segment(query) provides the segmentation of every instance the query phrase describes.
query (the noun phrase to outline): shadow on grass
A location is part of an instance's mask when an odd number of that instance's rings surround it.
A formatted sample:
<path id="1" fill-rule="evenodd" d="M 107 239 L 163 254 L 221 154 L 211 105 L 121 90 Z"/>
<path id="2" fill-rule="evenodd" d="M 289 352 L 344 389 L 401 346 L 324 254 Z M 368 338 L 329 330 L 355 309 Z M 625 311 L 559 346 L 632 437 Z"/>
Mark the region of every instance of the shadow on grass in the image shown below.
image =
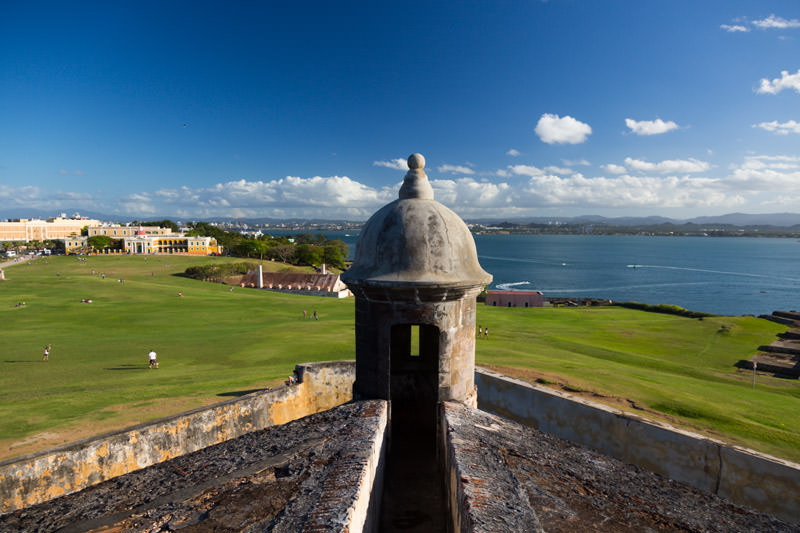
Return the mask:
<path id="1" fill-rule="evenodd" d="M 3 362 L 8 363 L 39 363 L 46 362 L 48 361 L 38 360 L 6 360 Z"/>
<path id="2" fill-rule="evenodd" d="M 144 370 L 150 368 L 142 364 L 129 364 L 127 365 L 123 365 L 116 367 L 109 367 L 103 369 L 105 370 L 119 371 L 122 370 Z"/>
<path id="3" fill-rule="evenodd" d="M 238 391 L 232 391 L 228 392 L 218 393 L 217 396 L 226 397 L 238 397 L 246 395 L 251 393 L 258 392 L 265 389 L 260 388 L 258 389 L 254 389 Z"/>

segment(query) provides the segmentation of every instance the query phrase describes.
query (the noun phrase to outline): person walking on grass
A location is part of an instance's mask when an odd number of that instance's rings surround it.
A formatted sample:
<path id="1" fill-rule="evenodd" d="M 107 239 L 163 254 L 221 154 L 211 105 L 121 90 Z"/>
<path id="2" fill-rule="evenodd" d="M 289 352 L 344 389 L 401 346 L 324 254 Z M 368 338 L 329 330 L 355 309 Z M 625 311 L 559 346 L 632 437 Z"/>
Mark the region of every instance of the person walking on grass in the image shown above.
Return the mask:
<path id="1" fill-rule="evenodd" d="M 49 344 L 45 346 L 43 354 L 43 361 L 48 361 L 49 359 L 49 354 L 51 350 L 51 345 Z"/>
<path id="2" fill-rule="evenodd" d="M 154 368 L 158 368 L 157 354 L 156 353 L 152 348 L 148 355 L 149 361 L 149 367 L 150 369 Z"/>

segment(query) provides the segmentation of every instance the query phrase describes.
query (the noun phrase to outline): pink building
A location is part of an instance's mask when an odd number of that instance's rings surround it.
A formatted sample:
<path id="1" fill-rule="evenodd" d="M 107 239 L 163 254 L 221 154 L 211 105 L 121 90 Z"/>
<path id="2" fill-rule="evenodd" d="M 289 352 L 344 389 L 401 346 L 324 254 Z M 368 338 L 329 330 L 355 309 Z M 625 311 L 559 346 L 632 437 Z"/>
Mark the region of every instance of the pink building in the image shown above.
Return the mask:
<path id="1" fill-rule="evenodd" d="M 539 291 L 488 291 L 485 300 L 485 304 L 491 306 L 514 307 L 544 307 L 544 295 Z"/>

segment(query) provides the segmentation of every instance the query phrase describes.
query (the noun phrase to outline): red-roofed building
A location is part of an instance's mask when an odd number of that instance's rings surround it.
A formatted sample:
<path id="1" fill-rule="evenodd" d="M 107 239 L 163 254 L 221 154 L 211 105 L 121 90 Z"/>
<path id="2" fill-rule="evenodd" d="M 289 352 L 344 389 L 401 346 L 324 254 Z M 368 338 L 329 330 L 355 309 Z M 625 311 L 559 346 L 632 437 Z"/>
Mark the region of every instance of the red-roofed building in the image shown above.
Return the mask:
<path id="1" fill-rule="evenodd" d="M 541 291 L 488 291 L 485 300 L 485 304 L 491 306 L 514 307 L 543 307 L 545 299 Z"/>

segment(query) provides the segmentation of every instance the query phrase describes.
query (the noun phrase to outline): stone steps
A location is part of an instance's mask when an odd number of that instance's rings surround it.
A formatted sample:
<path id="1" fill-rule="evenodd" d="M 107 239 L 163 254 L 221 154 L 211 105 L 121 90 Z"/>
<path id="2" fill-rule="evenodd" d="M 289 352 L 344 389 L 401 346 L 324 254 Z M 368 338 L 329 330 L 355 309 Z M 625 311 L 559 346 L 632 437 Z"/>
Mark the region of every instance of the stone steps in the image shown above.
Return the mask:
<path id="1" fill-rule="evenodd" d="M 761 346 L 760 349 L 766 352 L 775 353 L 794 355 L 800 355 L 800 341 L 790 340 L 777 340 L 769 345 Z"/>
<path id="2" fill-rule="evenodd" d="M 758 371 L 769 372 L 782 376 L 796 378 L 800 378 L 800 357 L 773 353 L 764 353 L 763 352 L 754 356 L 749 360 L 745 362 L 744 367 L 752 370 L 755 362 Z"/>
<path id="3" fill-rule="evenodd" d="M 800 312 L 794 311 L 773 311 L 773 315 L 783 318 L 792 319 L 790 320 L 800 321 Z"/>

